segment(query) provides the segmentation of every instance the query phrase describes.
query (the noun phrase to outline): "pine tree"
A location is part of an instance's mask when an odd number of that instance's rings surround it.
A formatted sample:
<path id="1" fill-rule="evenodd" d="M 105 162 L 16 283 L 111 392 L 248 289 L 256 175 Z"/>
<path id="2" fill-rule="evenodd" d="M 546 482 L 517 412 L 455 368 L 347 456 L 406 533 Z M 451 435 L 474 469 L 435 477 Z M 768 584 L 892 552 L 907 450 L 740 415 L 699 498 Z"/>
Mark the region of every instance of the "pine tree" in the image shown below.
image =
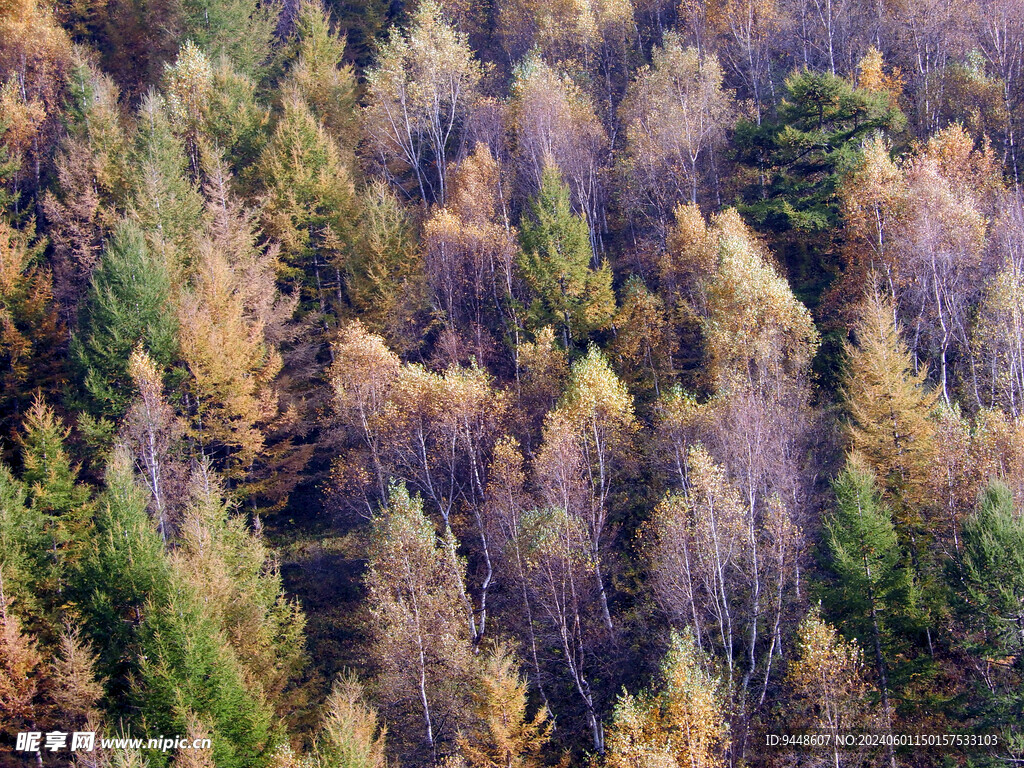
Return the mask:
<path id="1" fill-rule="evenodd" d="M 132 469 L 132 460 L 125 449 L 115 449 L 107 464 L 105 480 L 106 488 L 98 506 L 92 548 L 82 562 L 75 578 L 75 595 L 86 620 L 83 625 L 99 652 L 98 672 L 108 679 L 113 700 L 122 705 L 130 677 L 137 672 L 137 658 L 140 651 L 140 627 L 150 612 L 166 610 L 171 574 L 170 565 L 156 526 L 148 515 L 146 494 L 138 485 Z"/>
<path id="2" fill-rule="evenodd" d="M 175 362 L 178 354 L 178 323 L 171 306 L 171 277 L 163 260 L 148 244 L 139 224 L 129 219 L 119 224 L 95 272 L 79 330 L 72 343 L 72 355 L 78 365 L 94 414 L 116 419 L 125 412 L 135 393 L 128 366 L 131 353 L 140 343 L 157 365 L 168 367 Z"/>
<path id="3" fill-rule="evenodd" d="M 1024 704 L 1022 682 L 1024 678 L 1024 520 L 1016 509 L 1009 489 L 1000 483 L 993 483 L 983 493 L 976 513 L 964 521 L 962 558 L 950 568 L 950 582 L 958 598 L 958 607 L 967 632 L 964 644 L 966 652 L 1000 660 L 994 664 L 984 683 L 979 683 L 979 696 L 982 702 L 980 722 L 985 726 L 1000 729 L 1002 737 L 999 742 L 1011 756 L 1024 748 L 1024 732 L 1021 727 Z"/>
<path id="4" fill-rule="evenodd" d="M 303 630 L 305 619 L 298 605 L 284 596 L 277 564 L 262 537 L 249 529 L 244 520 L 225 498 L 216 478 L 204 466 L 193 476 L 190 499 L 184 512 L 176 550 L 172 558 L 175 569 L 204 607 L 204 613 L 223 635 L 237 656 L 248 688 L 262 691 L 268 702 L 283 707 L 281 693 L 305 662 Z"/>
<path id="5" fill-rule="evenodd" d="M 590 267 L 592 254 L 586 221 L 571 212 L 568 189 L 553 166 L 544 170 L 540 189 L 521 225 L 521 244 L 520 269 L 533 294 L 528 316 L 532 328 L 537 330 L 551 324 L 559 330 L 565 348 L 584 339 L 591 333 L 609 327 L 615 307 L 610 268 L 605 263 L 596 271 Z"/>
<path id="6" fill-rule="evenodd" d="M 289 71 L 289 79 L 345 154 L 354 153 L 359 138 L 355 75 L 352 66 L 344 62 L 346 37 L 339 34 L 332 24 L 329 13 L 319 0 L 303 0 L 299 4 L 295 33 L 298 39 L 297 59 Z"/>
<path id="7" fill-rule="evenodd" d="M 136 169 L 129 191 L 129 211 L 145 234 L 148 244 L 163 262 L 163 268 L 176 280 L 192 265 L 196 247 L 195 236 L 202 228 L 202 197 L 189 175 L 189 165 L 183 141 L 174 135 L 166 100 L 151 90 L 144 98 L 138 112 L 135 142 L 129 157 L 130 166 Z"/>
<path id="8" fill-rule="evenodd" d="M 282 261 L 278 279 L 300 292 L 300 313 L 319 312 L 322 323 L 329 326 L 329 315 L 339 313 L 344 290 L 341 280 L 350 254 L 357 212 L 354 186 L 350 169 L 343 161 L 336 143 L 296 88 L 283 93 L 283 111 L 272 136 L 261 156 L 258 169 L 266 191 L 262 222 L 266 233 L 280 241 Z"/>

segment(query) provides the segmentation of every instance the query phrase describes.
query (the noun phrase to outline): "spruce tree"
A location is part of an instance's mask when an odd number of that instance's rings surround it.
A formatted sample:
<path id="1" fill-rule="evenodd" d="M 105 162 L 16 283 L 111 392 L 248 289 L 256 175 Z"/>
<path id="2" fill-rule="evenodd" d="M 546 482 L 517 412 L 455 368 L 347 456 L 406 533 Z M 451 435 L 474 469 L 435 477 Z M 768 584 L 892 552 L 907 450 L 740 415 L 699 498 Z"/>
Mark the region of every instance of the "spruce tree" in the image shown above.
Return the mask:
<path id="1" fill-rule="evenodd" d="M 866 638 L 865 643 L 871 647 L 885 715 L 891 724 L 889 671 L 902 634 L 913 624 L 916 597 L 905 556 L 898 542 L 891 514 L 881 501 L 873 476 L 861 466 L 851 462 L 833 483 L 838 507 L 825 523 L 825 545 L 828 555 L 828 566 L 835 578 L 823 594 L 824 602 L 831 615 L 841 620 L 845 633 L 852 638 Z"/>
<path id="2" fill-rule="evenodd" d="M 592 254 L 586 222 L 571 211 L 568 189 L 556 168 L 550 165 L 544 170 L 540 189 L 521 225 L 521 245 L 520 268 L 533 296 L 529 311 L 529 319 L 534 331 L 551 324 L 560 330 L 565 347 L 584 339 L 594 331 L 608 328 L 615 308 L 610 269 L 606 263 L 596 270 L 590 267 Z"/>
<path id="3" fill-rule="evenodd" d="M 84 309 L 79 332 L 72 342 L 72 355 L 77 364 L 93 414 L 116 419 L 126 411 L 135 393 L 128 367 L 131 352 L 141 344 L 159 366 L 170 366 L 178 354 L 177 321 L 171 306 L 171 278 L 162 259 L 150 248 L 139 224 L 129 219 L 119 224 L 93 276 L 91 289 Z"/>
<path id="4" fill-rule="evenodd" d="M 1011 754 L 1024 749 L 1024 601 L 1024 519 L 1015 508 L 1011 491 L 1000 483 L 994 483 L 983 492 L 977 512 L 965 521 L 963 528 L 963 555 L 950 571 L 950 583 L 958 597 L 957 606 L 967 632 L 964 639 L 964 649 L 973 656 L 1006 659 L 1010 664 L 992 664 L 985 680 L 977 685 L 980 699 L 979 726 L 1000 729 L 1002 743 Z"/>

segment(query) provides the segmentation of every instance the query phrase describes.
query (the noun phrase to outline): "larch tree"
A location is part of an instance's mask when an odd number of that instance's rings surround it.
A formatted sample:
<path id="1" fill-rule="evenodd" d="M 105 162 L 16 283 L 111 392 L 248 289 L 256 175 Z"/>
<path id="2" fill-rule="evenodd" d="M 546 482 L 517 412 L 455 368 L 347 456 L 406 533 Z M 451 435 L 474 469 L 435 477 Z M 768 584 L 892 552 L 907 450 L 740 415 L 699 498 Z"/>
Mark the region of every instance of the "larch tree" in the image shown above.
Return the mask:
<path id="1" fill-rule="evenodd" d="M 230 477 L 242 478 L 250 470 L 266 444 L 264 429 L 278 414 L 280 406 L 273 382 L 283 364 L 277 345 L 281 329 L 295 310 L 295 300 L 279 295 L 275 283 L 276 251 L 258 244 L 253 216 L 229 194 L 227 172 L 222 166 L 210 168 L 210 179 L 206 188 L 210 226 L 200 242 L 196 270 L 179 303 L 181 354 L 190 375 L 187 386 L 192 399 L 190 412 L 192 432 L 210 454 L 223 461 Z"/>
<path id="2" fill-rule="evenodd" d="M 926 370 L 914 373 L 912 359 L 900 336 L 891 300 L 876 290 L 868 292 L 860 320 L 854 330 L 855 344 L 847 344 L 848 374 L 843 390 L 850 416 L 849 435 L 851 448 L 875 474 L 886 500 L 892 504 L 898 520 L 912 533 L 922 521 L 923 508 L 928 502 L 924 489 L 928 467 L 935 448 L 933 441 L 934 427 L 929 416 L 939 395 L 938 391 L 929 392 L 925 384 Z"/>
<path id="3" fill-rule="evenodd" d="M 380 669 L 380 689 L 394 733 L 393 743 L 407 755 L 418 755 L 424 762 L 436 762 L 451 748 L 453 739 L 468 713 L 467 695 L 472 683 L 472 641 L 464 613 L 464 564 L 451 560 L 449 545 L 439 540 L 437 532 L 424 513 L 422 501 L 400 485 L 390 488 L 387 504 L 375 515 L 366 575 L 374 657 Z"/>
<path id="4" fill-rule="evenodd" d="M 346 38 L 333 27 L 330 15 L 319 0 L 303 0 L 299 5 L 295 32 L 298 39 L 296 58 L 287 76 L 345 154 L 353 153 L 359 140 L 358 111 L 356 100 L 356 78 L 351 64 L 344 63 Z"/>
<path id="5" fill-rule="evenodd" d="M 346 264 L 345 281 L 348 298 L 360 319 L 372 332 L 382 334 L 390 346 L 404 354 L 411 353 L 421 346 L 421 333 L 429 305 L 424 260 L 413 225 L 413 218 L 386 181 L 376 179 L 364 191 L 361 201 L 361 215 L 354 248 Z"/>
<path id="6" fill-rule="evenodd" d="M 34 237 L 34 227 L 19 231 L 0 214 L 0 394 L 0 434 L 11 440 L 34 391 L 54 392 L 63 377 L 58 351 L 66 337 L 54 306 L 52 282 L 49 272 L 40 261 L 44 244 Z"/>
<path id="7" fill-rule="evenodd" d="M 476 94 L 483 70 L 472 54 L 465 36 L 449 24 L 440 5 L 433 0 L 424 0 L 414 11 L 409 28 L 405 33 L 394 27 L 379 52 L 376 65 L 367 74 L 367 94 L 364 123 L 371 153 L 387 176 L 411 192 L 415 190 L 423 201 L 444 204 L 447 200 L 447 174 L 449 161 L 457 156 L 464 121 Z"/>
<path id="8" fill-rule="evenodd" d="M 481 661 L 482 670 L 473 699 L 474 710 L 481 725 L 460 735 L 458 740 L 461 754 L 471 768 L 539 768 L 543 765 L 541 752 L 551 735 L 552 727 L 547 710 L 542 708 L 531 717 L 527 717 L 527 684 L 518 672 L 518 659 L 507 645 L 496 645 Z"/>
<path id="9" fill-rule="evenodd" d="M 163 267 L 174 280 L 180 279 L 194 259 L 196 246 L 195 234 L 202 230 L 203 200 L 190 174 L 184 143 L 173 131 L 166 99 L 154 91 L 148 91 L 139 108 L 134 146 L 129 154 L 129 165 L 138 171 L 130 176 L 128 207 L 131 216 L 145 234 L 148 245 L 163 262 Z"/>
<path id="10" fill-rule="evenodd" d="M 181 5 L 182 27 L 182 39 L 192 39 L 213 61 L 225 57 L 243 72 L 253 75 L 261 75 L 271 62 L 276 23 L 281 7 L 279 2 L 262 3 L 255 0 L 229 0 L 218 2 L 207 0 L 184 0 Z"/>
<path id="11" fill-rule="evenodd" d="M 379 722 L 377 710 L 367 701 L 364 686 L 353 673 L 345 673 L 336 680 L 324 705 L 319 731 L 314 747 L 317 763 L 322 768 L 386 768 L 387 762 L 385 747 L 387 727 Z"/>

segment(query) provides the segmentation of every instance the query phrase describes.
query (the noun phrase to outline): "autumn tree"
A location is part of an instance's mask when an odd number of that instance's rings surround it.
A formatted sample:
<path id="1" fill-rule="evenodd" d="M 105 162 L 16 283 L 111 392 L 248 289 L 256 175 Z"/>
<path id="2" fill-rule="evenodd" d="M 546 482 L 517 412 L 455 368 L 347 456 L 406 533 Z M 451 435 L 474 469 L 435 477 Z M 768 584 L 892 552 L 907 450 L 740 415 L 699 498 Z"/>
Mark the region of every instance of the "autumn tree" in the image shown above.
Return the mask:
<path id="1" fill-rule="evenodd" d="M 691 633 L 672 632 L 668 649 L 660 668 L 660 684 L 656 690 L 643 692 L 635 696 L 625 693 L 618 699 L 609 732 L 606 764 L 613 768 L 670 766 L 710 768 L 726 765 L 725 750 L 729 743 L 729 729 L 721 679 L 715 677 L 711 669 L 711 661 L 698 647 Z"/>
<path id="2" fill-rule="evenodd" d="M 59 350 L 66 338 L 55 309 L 50 274 L 41 261 L 43 243 L 34 237 L 34 226 L 22 231 L 13 227 L 0 216 L 0 393 L 0 409 L 4 415 L 0 419 L 0 434 L 5 435 L 8 446 L 34 391 L 44 391 L 51 395 L 62 379 L 62 366 L 58 358 Z"/>
<path id="3" fill-rule="evenodd" d="M 806 726 L 830 735 L 831 765 L 856 765 L 864 759 L 863 755 L 849 755 L 850 750 L 842 748 L 836 738 L 852 728 L 865 728 L 878 718 L 872 715 L 870 698 L 871 688 L 866 679 L 861 649 L 856 640 L 846 640 L 835 628 L 821 617 L 820 606 L 814 606 L 800 623 L 797 632 L 797 656 L 790 661 L 786 680 L 792 691 L 792 703 L 796 712 Z"/>
<path id="4" fill-rule="evenodd" d="M 381 668 L 380 686 L 395 728 L 395 742 L 404 753 L 435 762 L 446 752 L 467 711 L 466 696 L 471 684 L 472 641 L 462 608 L 464 589 L 464 565 L 451 559 L 448 545 L 440 540 L 434 527 L 423 511 L 422 501 L 400 485 L 390 487 L 387 505 L 375 514 L 366 579 L 369 605 L 373 620 L 373 656 Z M 450 528 L 444 535 L 451 538 Z"/>
<path id="5" fill-rule="evenodd" d="M 445 18 L 441 6 L 432 0 L 418 4 L 405 33 L 394 26 L 379 52 L 376 65 L 367 74 L 367 97 L 364 119 L 370 151 L 386 176 L 411 192 L 415 190 L 424 201 L 444 204 L 447 200 L 447 174 L 449 161 L 458 154 L 457 145 L 468 109 L 475 97 L 482 74 L 481 65 L 475 60 L 464 35 L 455 30 Z M 403 175 L 409 183 L 401 185 Z"/>
<path id="6" fill-rule="evenodd" d="M 353 673 L 343 673 L 335 682 L 325 702 L 314 750 L 318 766 L 337 766 L 345 768 L 385 768 L 387 762 L 385 753 L 386 727 L 378 722 L 378 712 L 367 700 L 364 686 Z"/>
<path id="7" fill-rule="evenodd" d="M 542 187 L 546 168 L 550 165 L 557 169 L 569 188 L 573 210 L 586 220 L 595 265 L 604 249 L 599 236 L 607 230 L 607 167 L 609 151 L 609 138 L 587 94 L 566 75 L 551 67 L 536 53 L 520 63 L 516 69 L 508 118 L 515 137 L 516 152 L 522 187 L 532 196 Z"/>
<path id="8" fill-rule="evenodd" d="M 621 479 L 633 436 L 638 429 L 631 395 L 612 370 L 606 358 L 593 346 L 588 354 L 573 365 L 566 390 L 556 407 L 545 420 L 542 445 L 535 464 L 539 487 L 546 502 L 578 517 L 586 527 L 590 540 L 589 559 L 593 566 L 604 622 L 610 632 L 612 627 L 602 563 L 610 496 L 615 482 Z"/>
<path id="9" fill-rule="evenodd" d="M 128 181 L 127 158 L 129 143 L 118 106 L 118 91 L 111 78 L 100 70 L 97 65 L 76 48 L 73 68 L 70 74 L 69 102 L 66 115 L 67 132 L 54 159 L 56 178 L 43 197 L 42 206 L 53 251 L 54 295 L 61 308 L 66 323 L 71 326 L 77 318 L 78 307 L 88 287 L 91 274 L 100 259 L 105 241 L 111 234 L 114 204 L 125 199 Z"/>
<path id="10" fill-rule="evenodd" d="M 664 238 L 672 209 L 681 202 L 697 203 L 699 186 L 714 163 L 712 155 L 724 141 L 726 128 L 732 121 L 735 109 L 733 96 L 723 88 L 723 72 L 714 54 L 701 55 L 695 47 L 684 48 L 678 34 L 668 33 L 660 47 L 654 48 L 651 67 L 639 70 L 623 108 L 626 125 L 627 146 L 620 164 L 625 183 L 623 202 L 630 210 L 629 216 L 644 215 L 656 224 Z"/>
<path id="11" fill-rule="evenodd" d="M 257 244 L 254 217 L 229 194 L 226 169 L 212 167 L 206 189 L 210 227 L 200 242 L 195 274 L 179 302 L 178 317 L 182 358 L 191 374 L 187 385 L 192 395 L 192 432 L 206 449 L 223 461 L 231 477 L 243 477 L 266 445 L 263 428 L 278 415 L 279 404 L 272 384 L 283 363 L 277 346 L 282 328 L 294 312 L 295 302 L 279 295 L 275 285 L 276 252 Z"/>
<path id="12" fill-rule="evenodd" d="M 461 753 L 471 768 L 539 768 L 543 763 L 540 754 L 551 734 L 552 728 L 546 709 L 538 710 L 531 719 L 527 717 L 527 685 L 518 672 L 518 660 L 510 648 L 504 645 L 497 645 L 483 658 L 480 679 L 473 697 L 473 706 L 481 725 L 465 734 L 460 734 L 458 741 Z"/>
<path id="13" fill-rule="evenodd" d="M 844 392 L 850 416 L 849 435 L 852 449 L 876 476 L 885 498 L 892 504 L 897 517 L 911 534 L 920 525 L 927 500 L 923 490 L 928 464 L 935 449 L 933 442 L 934 429 L 929 416 L 939 393 L 928 391 L 925 385 L 926 370 L 914 374 L 912 361 L 895 322 L 891 300 L 877 291 L 868 291 L 860 321 L 855 328 L 855 343 L 847 346 L 849 366 Z"/>
<path id="14" fill-rule="evenodd" d="M 478 362 L 486 363 L 495 356 L 499 341 L 503 336 L 517 339 L 520 329 L 513 294 L 517 248 L 514 231 L 502 222 L 504 202 L 501 196 L 500 168 L 484 145 L 480 144 L 472 155 L 463 162 L 452 181 L 448 205 L 435 211 L 424 225 L 423 238 L 425 253 L 424 267 L 435 313 L 451 331 L 466 343 Z"/>

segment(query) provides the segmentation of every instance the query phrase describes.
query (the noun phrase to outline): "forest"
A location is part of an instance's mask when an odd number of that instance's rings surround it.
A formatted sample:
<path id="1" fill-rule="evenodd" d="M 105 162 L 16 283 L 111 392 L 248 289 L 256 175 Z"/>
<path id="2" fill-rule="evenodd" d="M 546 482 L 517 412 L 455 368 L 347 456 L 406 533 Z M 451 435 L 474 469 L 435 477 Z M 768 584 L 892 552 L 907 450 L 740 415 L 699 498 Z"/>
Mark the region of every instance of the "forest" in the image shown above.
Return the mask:
<path id="1" fill-rule="evenodd" d="M 1024 192 L 1024 0 L 0 0 L 0 766 L 48 768 L 981 768 L 1024 764 Z"/>

